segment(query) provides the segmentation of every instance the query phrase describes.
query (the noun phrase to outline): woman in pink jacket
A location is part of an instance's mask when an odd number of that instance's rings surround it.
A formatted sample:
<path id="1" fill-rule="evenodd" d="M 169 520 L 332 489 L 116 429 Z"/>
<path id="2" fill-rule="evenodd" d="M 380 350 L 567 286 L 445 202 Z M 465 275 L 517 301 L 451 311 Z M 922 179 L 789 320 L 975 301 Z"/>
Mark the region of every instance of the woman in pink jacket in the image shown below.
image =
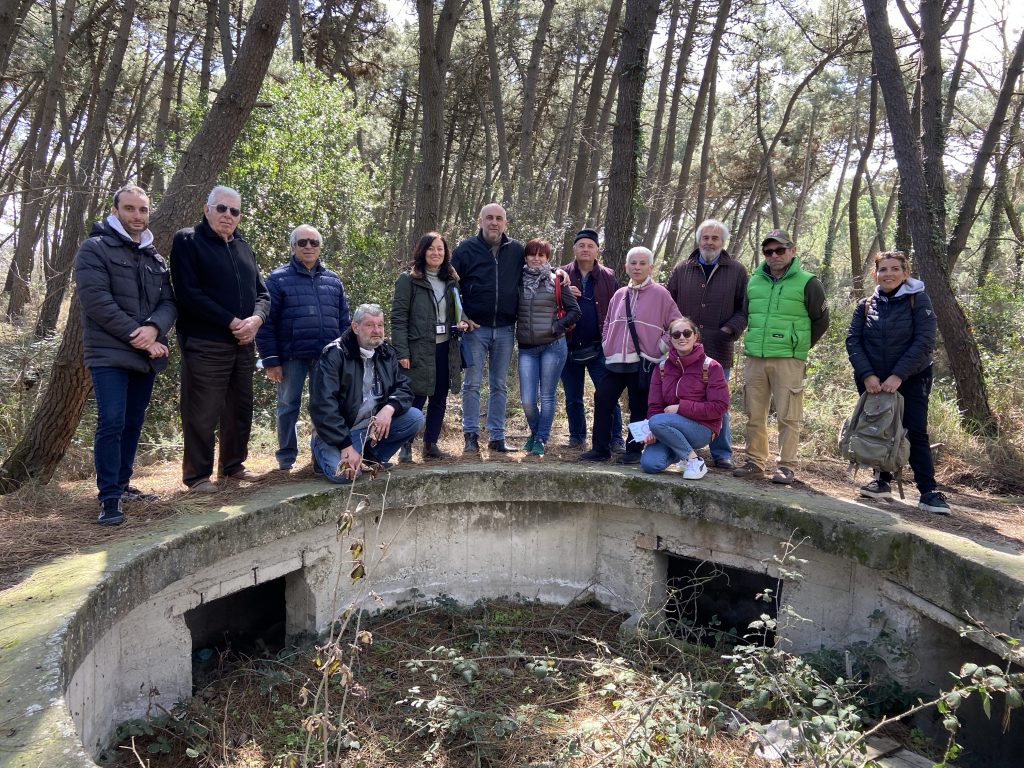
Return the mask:
<path id="1" fill-rule="evenodd" d="M 722 418 L 728 409 L 729 392 L 722 367 L 718 362 L 705 355 L 698 328 L 689 318 L 684 317 L 672 322 L 670 329 L 671 348 L 667 358 L 654 373 L 651 380 L 648 404 L 648 418 L 650 433 L 645 440 L 641 463 L 643 471 L 649 473 L 661 472 L 671 464 L 685 462 L 684 479 L 699 479 L 708 472 L 704 461 L 697 454 L 695 449 L 707 446 L 721 430 Z"/>

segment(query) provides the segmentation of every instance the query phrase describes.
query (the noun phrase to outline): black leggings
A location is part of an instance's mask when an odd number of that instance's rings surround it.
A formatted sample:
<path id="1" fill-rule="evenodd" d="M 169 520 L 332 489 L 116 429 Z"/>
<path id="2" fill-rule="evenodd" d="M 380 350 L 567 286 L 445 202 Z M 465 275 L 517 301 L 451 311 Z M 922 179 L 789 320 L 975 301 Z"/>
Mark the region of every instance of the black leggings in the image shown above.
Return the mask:
<path id="1" fill-rule="evenodd" d="M 647 414 L 649 386 L 641 387 L 640 376 L 645 375 L 649 381 L 652 371 L 645 374 L 636 372 L 622 373 L 609 371 L 596 388 L 594 403 L 594 423 L 592 433 L 592 446 L 594 450 L 610 455 L 610 439 L 614 408 L 623 390 L 628 390 L 628 399 L 630 414 L 630 422 L 645 420 Z M 626 447 L 628 453 L 640 454 L 643 448 L 642 444 L 635 442 L 631 433 L 627 432 L 628 437 Z"/>

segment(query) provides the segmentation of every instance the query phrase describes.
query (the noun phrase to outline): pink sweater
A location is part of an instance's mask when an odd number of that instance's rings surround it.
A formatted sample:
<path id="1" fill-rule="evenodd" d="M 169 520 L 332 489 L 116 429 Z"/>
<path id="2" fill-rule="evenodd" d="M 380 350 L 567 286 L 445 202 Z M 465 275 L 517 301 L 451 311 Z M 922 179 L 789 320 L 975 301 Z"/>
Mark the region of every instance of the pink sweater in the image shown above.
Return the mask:
<path id="1" fill-rule="evenodd" d="M 682 315 L 668 290 L 656 282 L 650 281 L 638 287 L 628 286 L 618 289 L 611 299 L 605 319 L 602 337 L 606 364 L 638 363 L 641 355 L 648 360 L 656 361 L 662 358 L 668 348 L 667 331 L 670 324 Z M 630 298 L 634 325 L 641 348 L 638 353 L 634 346 L 627 322 L 626 303 L 627 292 Z"/>

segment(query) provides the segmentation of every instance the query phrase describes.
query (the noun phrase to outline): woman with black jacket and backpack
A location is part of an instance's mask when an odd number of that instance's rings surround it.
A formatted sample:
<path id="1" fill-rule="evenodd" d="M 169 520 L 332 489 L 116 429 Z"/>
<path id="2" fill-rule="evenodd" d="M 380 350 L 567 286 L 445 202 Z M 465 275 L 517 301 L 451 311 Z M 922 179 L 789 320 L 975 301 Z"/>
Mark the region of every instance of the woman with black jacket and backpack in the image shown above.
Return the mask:
<path id="1" fill-rule="evenodd" d="M 907 257 L 899 250 L 877 254 L 873 271 L 876 287 L 871 296 L 857 303 L 847 334 L 846 345 L 858 392 L 899 392 L 904 400 L 903 422 L 910 444 L 910 463 L 920 495 L 919 508 L 937 514 L 950 514 L 949 506 L 943 494 L 936 490 L 933 461 L 927 429 L 928 400 L 933 380 L 932 359 L 936 336 L 936 318 L 923 282 L 911 277 Z M 892 473 L 880 472 L 876 478 L 860 489 L 860 495 L 872 498 L 891 498 Z"/>

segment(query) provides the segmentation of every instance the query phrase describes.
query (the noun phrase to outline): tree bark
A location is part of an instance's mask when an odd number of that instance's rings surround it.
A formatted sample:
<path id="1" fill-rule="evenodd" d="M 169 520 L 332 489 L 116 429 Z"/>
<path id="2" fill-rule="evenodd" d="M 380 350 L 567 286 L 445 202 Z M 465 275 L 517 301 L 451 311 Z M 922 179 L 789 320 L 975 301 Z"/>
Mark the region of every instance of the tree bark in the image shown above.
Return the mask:
<path id="1" fill-rule="evenodd" d="M 998 433 L 998 424 L 989 404 L 980 355 L 968 321 L 953 292 L 942 262 L 943 249 L 942 234 L 932 208 L 921 148 L 916 136 L 891 29 L 889 25 L 885 0 L 863 0 L 872 50 L 872 58 L 883 96 L 914 247 L 914 260 L 918 270 L 928 287 L 957 387 L 957 395 L 963 418 L 967 424 L 992 437 Z"/>
<path id="2" fill-rule="evenodd" d="M 587 104 L 584 114 L 576 161 L 568 200 L 567 223 L 567 232 L 576 232 L 583 223 L 583 215 L 587 194 L 588 180 L 590 176 L 590 159 L 594 151 L 600 111 L 608 62 L 614 45 L 623 0 L 611 0 L 607 23 L 595 59 L 593 75 L 591 80 Z M 571 241 L 571 237 L 567 236 L 567 242 Z"/>
<path id="3" fill-rule="evenodd" d="M 17 35 L 24 20 L 34 0 L 0 0 L 0 82 L 2 82 Z"/>
<path id="4" fill-rule="evenodd" d="M 234 62 L 234 45 L 232 37 L 231 12 L 230 0 L 219 0 L 218 13 L 218 27 L 220 35 L 222 53 L 222 57 L 225 74 L 229 74 Z"/>
<path id="5" fill-rule="evenodd" d="M 302 16 L 302 0 L 289 0 L 289 25 L 292 50 L 292 61 L 299 64 L 304 64 L 305 60 L 304 55 L 303 37 Z"/>
<path id="6" fill-rule="evenodd" d="M 516 197 L 525 212 L 532 212 L 535 200 L 533 178 L 533 155 L 535 136 L 534 126 L 537 118 L 536 96 L 541 58 L 556 0 L 542 0 L 543 7 L 531 48 L 531 56 L 527 67 L 523 90 L 522 124 L 520 136 L 518 164 L 515 191 Z"/>
<path id="7" fill-rule="evenodd" d="M 859 226 L 859 206 L 862 181 L 866 173 L 869 159 L 874 147 L 878 106 L 878 88 L 877 79 L 872 72 L 870 90 L 866 134 L 860 150 L 860 157 L 851 182 L 850 197 L 848 205 L 848 216 L 852 286 L 854 297 L 859 299 L 863 294 L 862 259 Z"/>
<path id="8" fill-rule="evenodd" d="M 136 0 L 125 0 L 114 46 L 109 57 L 109 65 L 94 108 L 90 113 L 82 152 L 68 202 L 61 241 L 56 254 L 50 263 L 50 273 L 47 277 L 45 295 L 35 329 L 36 338 L 46 337 L 55 328 L 70 276 L 70 272 L 78 247 L 85 233 L 85 219 L 102 186 L 102 180 L 94 171 L 98 160 L 104 128 L 107 122 L 119 79 L 135 13 Z"/>
<path id="9" fill-rule="evenodd" d="M 46 182 L 46 166 L 62 82 L 61 74 L 67 57 L 71 27 L 75 10 L 76 0 L 67 0 L 59 23 L 56 14 L 56 5 L 51 6 L 52 25 L 54 34 L 54 48 L 46 86 L 41 96 L 41 101 L 32 134 L 35 144 L 28 158 L 29 164 L 26 169 L 29 182 L 24 192 L 18 229 L 18 244 L 11 264 L 10 297 L 6 315 L 10 321 L 21 317 L 29 297 L 29 284 L 33 267 L 35 246 L 42 216 Z"/>
<path id="10" fill-rule="evenodd" d="M 155 197 L 159 198 L 163 191 L 165 183 L 163 168 L 168 136 L 172 95 L 174 83 L 175 64 L 177 56 L 176 45 L 179 0 L 169 0 L 166 35 L 162 69 L 159 103 L 152 151 L 139 175 L 139 184 Z"/>
<path id="11" fill-rule="evenodd" d="M 684 147 L 684 151 L 670 215 L 669 230 L 665 243 L 665 254 L 672 259 L 676 251 L 683 208 L 687 193 L 687 183 L 698 136 L 704 122 L 704 112 L 708 112 L 708 123 L 705 136 L 709 138 L 713 123 L 713 109 L 706 108 L 711 93 L 715 86 L 715 79 L 717 75 L 717 63 L 721 48 L 721 44 L 731 7 L 731 0 L 723 0 L 720 4 L 713 29 L 701 82 L 698 91 Z M 706 175 L 702 190 L 706 192 Z M 698 215 L 697 224 L 703 219 Z M 702 165 L 702 173 L 706 170 Z"/>
<path id="12" fill-rule="evenodd" d="M 612 138 L 612 156 L 610 165 L 608 203 L 603 260 L 606 265 L 616 271 L 621 267 L 631 244 L 636 215 L 636 198 L 642 141 L 641 113 L 644 89 L 647 78 L 649 50 L 659 9 L 659 0 L 626 0 L 618 68 L 618 98 Z"/>
<path id="13" fill-rule="evenodd" d="M 509 205 L 512 191 L 507 136 L 501 87 L 501 77 L 490 0 L 481 0 L 483 12 L 490 79 L 491 107 L 494 116 L 495 136 L 498 152 L 498 175 L 501 187 L 501 195 L 495 196 L 504 205 Z"/>
<path id="14" fill-rule="evenodd" d="M 210 111 L 186 151 L 151 224 L 157 250 L 167 254 L 174 231 L 195 218 L 200 201 L 226 166 L 230 152 L 254 106 L 285 18 L 286 5 L 279 0 L 257 0 L 235 63 Z M 47 389 L 24 434 L 0 469 L 0 492 L 7 493 L 32 480 L 43 483 L 49 481 L 72 439 L 88 395 L 89 379 L 83 364 L 83 343 L 80 305 L 75 295 L 72 300 L 71 313 L 48 380 Z"/>
<path id="15" fill-rule="evenodd" d="M 419 50 L 420 100 L 422 115 L 421 148 L 421 160 L 418 172 L 414 233 L 435 230 L 440 224 L 441 187 L 443 159 L 442 155 L 446 91 L 445 80 L 450 60 L 450 52 L 456 26 L 465 8 L 465 0 L 445 0 L 435 26 L 433 0 L 417 0 L 416 5 L 419 23 Z"/>
<path id="16" fill-rule="evenodd" d="M 1024 30 L 1022 30 L 998 94 L 995 108 L 972 166 L 971 174 L 966 193 L 957 214 L 957 222 L 946 249 L 945 262 L 947 268 L 950 272 L 966 246 L 970 229 L 975 217 L 981 193 L 985 185 L 985 176 L 1000 135 L 1005 125 L 1007 112 L 1024 69 Z"/>

